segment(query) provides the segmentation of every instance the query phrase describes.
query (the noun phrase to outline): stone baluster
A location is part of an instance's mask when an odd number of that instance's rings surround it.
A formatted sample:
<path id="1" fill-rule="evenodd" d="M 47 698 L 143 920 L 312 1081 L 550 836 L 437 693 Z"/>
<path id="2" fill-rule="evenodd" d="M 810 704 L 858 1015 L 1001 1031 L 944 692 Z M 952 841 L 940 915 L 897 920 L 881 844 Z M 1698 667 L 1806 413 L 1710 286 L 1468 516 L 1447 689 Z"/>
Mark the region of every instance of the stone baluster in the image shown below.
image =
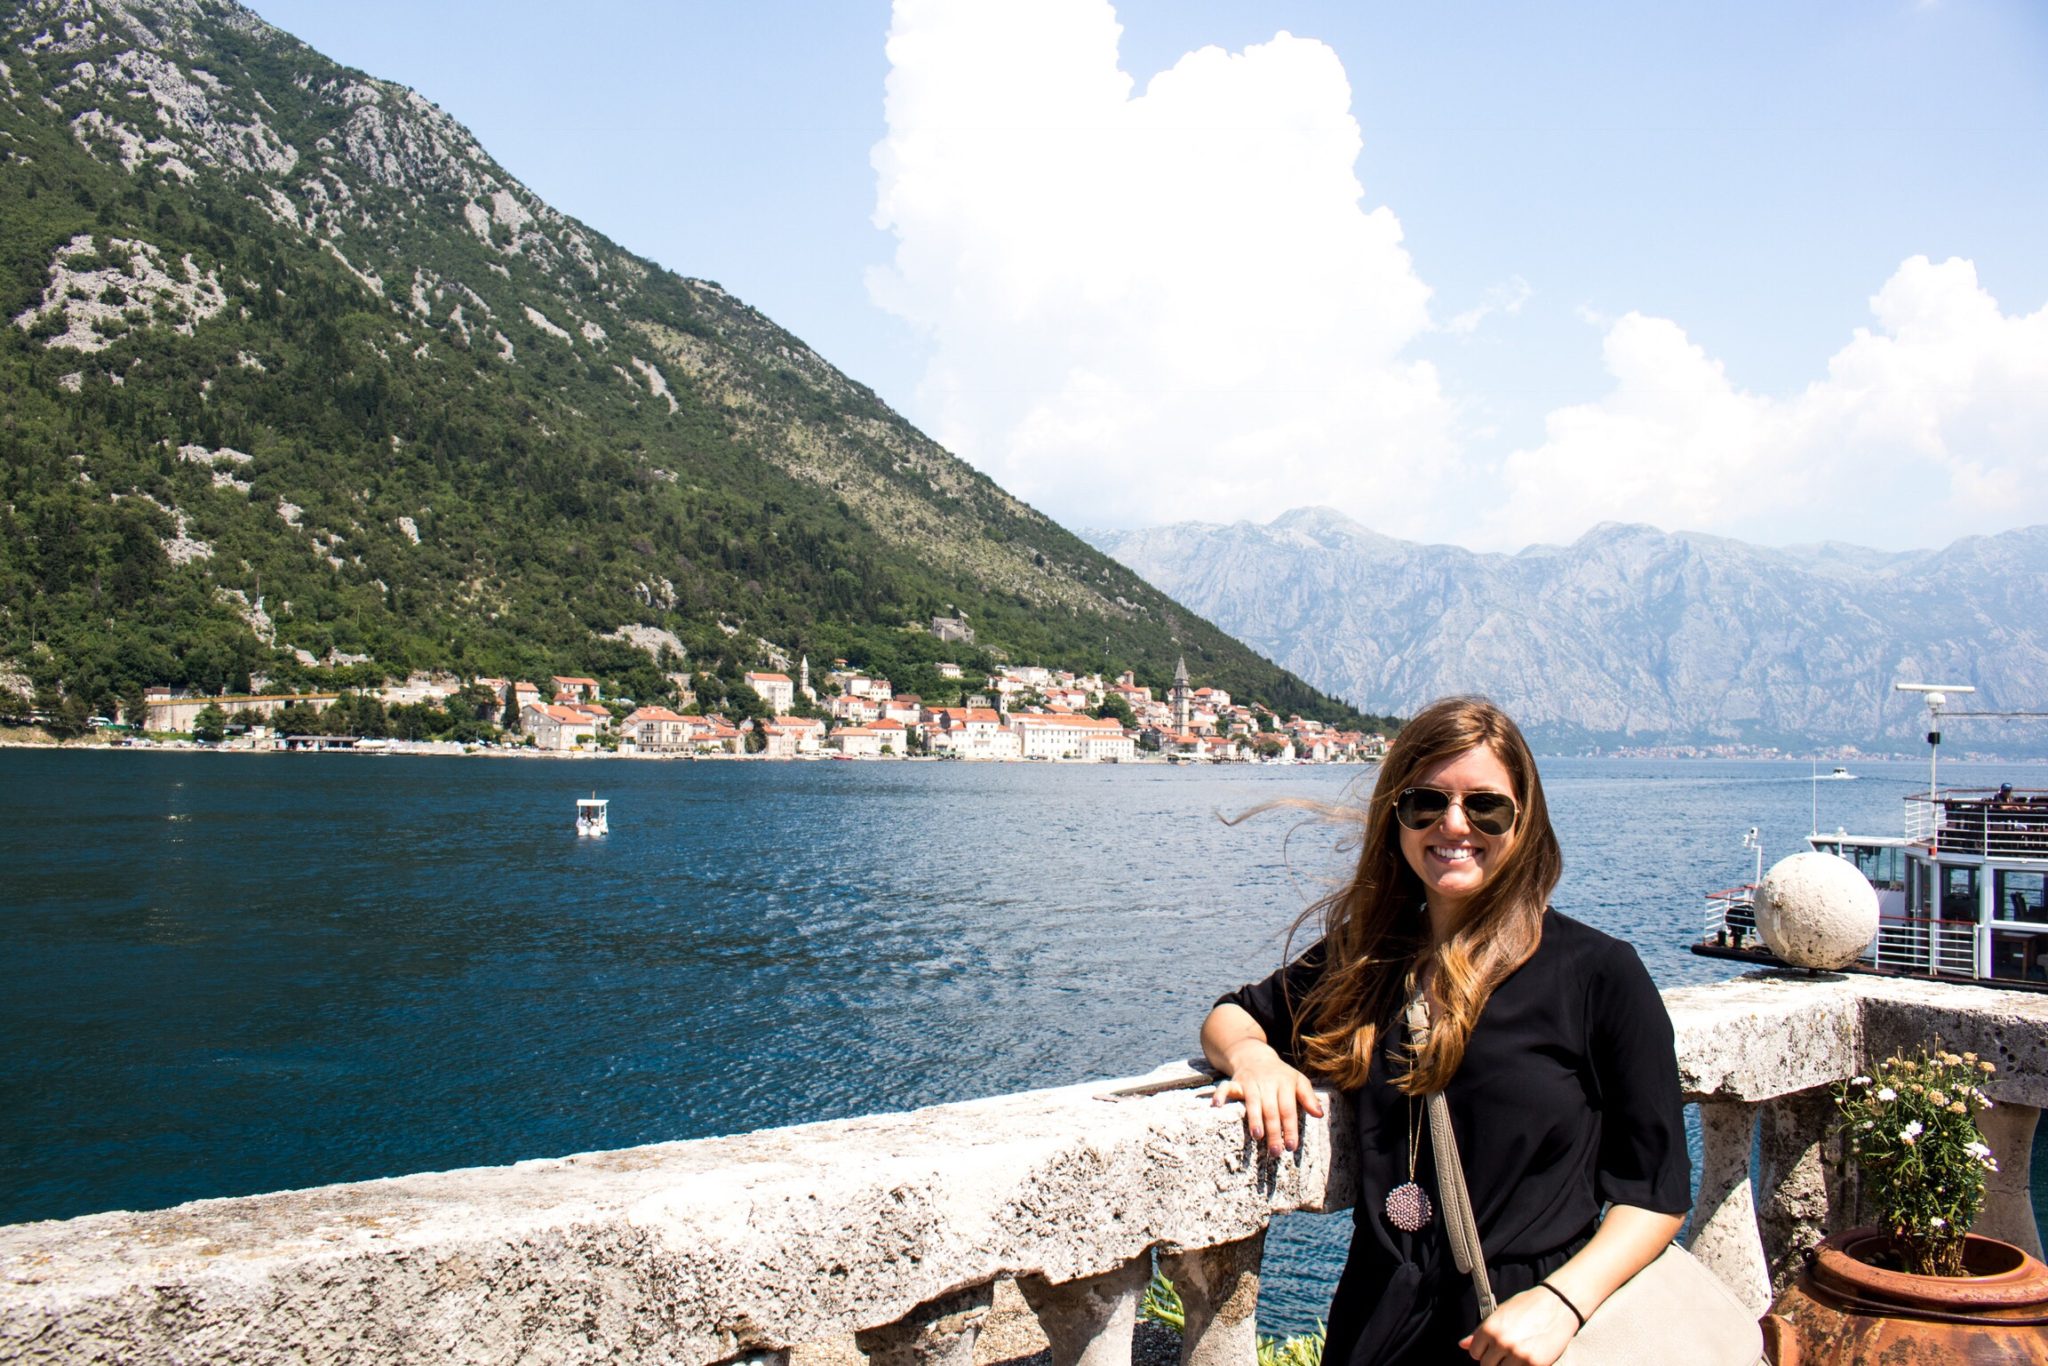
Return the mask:
<path id="1" fill-rule="evenodd" d="M 856 1333 L 854 1342 L 872 1366 L 971 1366 L 976 1340 L 992 1306 L 993 1284 L 984 1283 L 923 1303 L 894 1323 Z"/>
<path id="2" fill-rule="evenodd" d="M 1752 1102 L 1710 1102 L 1700 1104 L 1703 1151 L 1700 1184 L 1687 1241 L 1688 1247 L 1749 1309 L 1760 1317 L 1773 1301 L 1771 1275 L 1759 1229 L 1750 1172 L 1758 1106 Z"/>
<path id="3" fill-rule="evenodd" d="M 1150 1276 L 1149 1253 L 1103 1274 L 1055 1284 L 1038 1275 L 1019 1276 L 1017 1283 L 1051 1345 L 1052 1366 L 1129 1366 L 1137 1311 Z"/>
<path id="4" fill-rule="evenodd" d="M 1251 1237 L 1206 1248 L 1161 1255 L 1161 1268 L 1178 1289 L 1185 1313 L 1181 1342 L 1181 1366 L 1251 1366 L 1257 1355 L 1256 1311 L 1265 1234 L 1263 1230 Z"/>
<path id="5" fill-rule="evenodd" d="M 1993 1109 L 1978 1113 L 1977 1123 L 1999 1169 L 1987 1175 L 1984 1205 L 1974 1231 L 2017 1245 L 2039 1259 L 2043 1254 L 2043 1243 L 2033 1209 L 2030 1170 L 2033 1139 L 2041 1112 L 2037 1107 L 2000 1101 Z"/>
<path id="6" fill-rule="evenodd" d="M 1759 1222 L 1773 1291 L 1782 1291 L 1799 1274 L 1811 1249 L 1829 1233 L 1845 1226 L 1841 1165 L 1832 1156 L 1838 1145 L 1827 1137 L 1836 1112 L 1830 1095 L 1822 1088 L 1776 1097 L 1761 1106 L 1759 1153 Z"/>

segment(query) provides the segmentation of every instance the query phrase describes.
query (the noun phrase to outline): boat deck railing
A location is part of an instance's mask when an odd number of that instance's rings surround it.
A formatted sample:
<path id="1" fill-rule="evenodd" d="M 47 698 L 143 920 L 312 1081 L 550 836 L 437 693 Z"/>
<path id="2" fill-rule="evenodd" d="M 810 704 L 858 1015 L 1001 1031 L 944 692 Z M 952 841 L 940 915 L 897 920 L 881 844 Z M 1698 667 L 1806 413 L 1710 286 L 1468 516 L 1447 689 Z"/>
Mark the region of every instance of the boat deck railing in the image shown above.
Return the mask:
<path id="1" fill-rule="evenodd" d="M 1751 883 L 1707 893 L 1705 900 L 1704 940 L 1725 943 L 1738 932 L 1743 939 L 1753 937 L 1756 932 L 1755 906 L 1756 884 Z"/>
<path id="2" fill-rule="evenodd" d="M 1880 914 L 1877 932 L 1858 958 L 1866 965 L 1909 974 L 1972 978 L 1978 976 L 1978 924 L 1970 919 L 1930 917 L 1906 914 Z M 1703 942 L 1729 948 L 1758 944 L 1754 883 L 1706 894 Z"/>
<path id="3" fill-rule="evenodd" d="M 1185 1366 L 1252 1366 L 1264 1238 L 1275 1217 L 1349 1207 L 1356 1196 L 1349 1107 L 1326 1095 L 1328 1119 L 1307 1122 L 1300 1151 L 1274 1162 L 1246 1142 L 1239 1107 L 1212 1107 L 1201 1070 L 1177 1062 L 1143 1076 L 727 1137 L 0 1228 L 0 1360 L 29 1363 L 349 1360 L 355 1362 L 549 1360 L 785 1366 L 968 1366 L 984 1326 L 1041 1328 L 1055 1366 L 1120 1366 L 1130 1360 L 1134 1313 L 1156 1263 L 1175 1280 L 1186 1308 Z M 2048 996 L 1901 979 L 1757 973 L 1732 981 L 1667 991 L 1683 1094 L 1697 1105 L 1703 1149 L 1688 1246 L 1757 1313 L 1824 1235 L 1865 1217 L 1838 1148 L 1829 1088 L 1892 1054 L 1934 1041 L 1996 1062 L 1984 1137 L 1997 1157 L 1978 1230 L 2039 1252 L 2028 1170 L 2039 1107 L 2048 1103 Z"/>
<path id="4" fill-rule="evenodd" d="M 2002 859 L 2048 862 L 2048 789 L 1985 789 L 1944 789 L 1932 795 L 1921 793 L 1906 797 L 1906 836 L 1915 843 L 1933 845 L 1945 853 L 1973 854 Z"/>
<path id="5" fill-rule="evenodd" d="M 1977 922 L 1967 919 L 1945 919 L 1899 914 L 1880 914 L 1877 935 L 1861 959 L 1876 966 L 1910 973 L 1928 973 L 1972 977 L 1977 973 Z"/>

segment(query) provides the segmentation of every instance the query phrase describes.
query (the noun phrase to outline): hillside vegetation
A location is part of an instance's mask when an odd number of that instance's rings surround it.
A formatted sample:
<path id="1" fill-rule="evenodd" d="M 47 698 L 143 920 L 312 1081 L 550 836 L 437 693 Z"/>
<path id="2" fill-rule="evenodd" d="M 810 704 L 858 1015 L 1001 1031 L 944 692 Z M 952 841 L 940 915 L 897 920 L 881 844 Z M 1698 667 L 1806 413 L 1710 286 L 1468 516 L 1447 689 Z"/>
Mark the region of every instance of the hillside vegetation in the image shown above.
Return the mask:
<path id="1" fill-rule="evenodd" d="M 48 708 L 103 712 L 152 682 L 204 689 L 357 685 L 422 669 L 521 677 L 590 672 L 653 697 L 680 665 L 720 675 L 798 654 L 907 673 L 938 659 L 1122 670 L 1162 686 L 1183 652 L 1196 679 L 1286 712 L 1357 725 L 1357 713 L 1271 664 L 952 457 L 795 338 L 717 286 L 662 271 L 539 201 L 422 95 L 340 67 L 233 4 L 193 0 L 39 0 L 0 25 L 0 493 L 0 662 Z M 923 628 L 936 615 L 965 616 L 977 648 L 943 645 Z"/>

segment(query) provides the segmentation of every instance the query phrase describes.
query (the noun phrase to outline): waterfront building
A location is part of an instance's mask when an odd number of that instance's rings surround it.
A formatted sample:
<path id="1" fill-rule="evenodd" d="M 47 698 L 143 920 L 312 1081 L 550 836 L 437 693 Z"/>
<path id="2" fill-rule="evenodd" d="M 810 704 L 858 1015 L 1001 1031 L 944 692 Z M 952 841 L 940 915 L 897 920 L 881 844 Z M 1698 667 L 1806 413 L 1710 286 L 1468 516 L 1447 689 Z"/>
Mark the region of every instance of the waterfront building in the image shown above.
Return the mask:
<path id="1" fill-rule="evenodd" d="M 840 728 L 832 732 L 827 739 L 828 748 L 850 757 L 879 757 L 882 751 L 881 734 L 872 728 L 855 725 Z"/>
<path id="2" fill-rule="evenodd" d="M 1000 714 L 994 708 L 978 707 L 928 709 L 927 716 L 927 742 L 932 752 L 968 759 L 1014 759 L 1022 754 L 1017 734 L 1004 728 Z"/>
<path id="3" fill-rule="evenodd" d="M 1063 712 L 1013 714 L 1009 727 L 1018 736 L 1020 754 L 1025 758 L 1100 761 L 1134 758 L 1135 745 L 1116 720 Z"/>
<path id="4" fill-rule="evenodd" d="M 601 700 L 600 684 L 594 678 L 575 676 L 552 676 L 556 702 L 594 703 Z"/>
<path id="5" fill-rule="evenodd" d="M 537 749 L 567 753 L 581 746 L 595 745 L 598 724 L 583 710 L 562 705 L 529 703 L 520 712 L 522 733 L 533 738 Z"/>
<path id="6" fill-rule="evenodd" d="M 822 720 L 778 714 L 773 721 L 761 724 L 767 743 L 763 751 L 767 758 L 792 758 L 799 755 L 820 753 L 825 740 L 826 726 Z"/>
<path id="7" fill-rule="evenodd" d="M 908 738 L 911 730 L 906 723 L 893 717 L 885 717 L 871 723 L 868 728 L 879 737 L 880 752 L 898 757 L 905 757 L 909 753 Z"/>
<path id="8" fill-rule="evenodd" d="M 702 754 L 726 753 L 734 755 L 744 753 L 744 734 L 723 716 L 684 717 L 688 727 L 688 745 L 692 751 Z"/>
<path id="9" fill-rule="evenodd" d="M 689 747 L 693 728 L 689 719 L 663 707 L 652 706 L 637 708 L 620 723 L 622 739 L 628 739 L 642 752 L 673 752 Z"/>

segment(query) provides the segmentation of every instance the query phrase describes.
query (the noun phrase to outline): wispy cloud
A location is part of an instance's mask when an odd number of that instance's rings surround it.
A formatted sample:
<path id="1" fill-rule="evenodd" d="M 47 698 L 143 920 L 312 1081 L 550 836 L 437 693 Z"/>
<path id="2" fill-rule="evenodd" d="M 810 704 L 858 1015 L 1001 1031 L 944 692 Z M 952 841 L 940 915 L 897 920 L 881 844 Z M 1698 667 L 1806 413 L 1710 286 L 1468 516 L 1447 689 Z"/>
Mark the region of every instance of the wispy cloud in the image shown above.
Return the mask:
<path id="1" fill-rule="evenodd" d="M 1457 336 L 1469 336 L 1475 333 L 1486 318 L 1495 314 L 1516 315 L 1534 295 L 1534 288 L 1518 275 L 1507 282 L 1488 290 L 1479 305 L 1454 315 L 1444 326 L 1444 331 Z"/>

